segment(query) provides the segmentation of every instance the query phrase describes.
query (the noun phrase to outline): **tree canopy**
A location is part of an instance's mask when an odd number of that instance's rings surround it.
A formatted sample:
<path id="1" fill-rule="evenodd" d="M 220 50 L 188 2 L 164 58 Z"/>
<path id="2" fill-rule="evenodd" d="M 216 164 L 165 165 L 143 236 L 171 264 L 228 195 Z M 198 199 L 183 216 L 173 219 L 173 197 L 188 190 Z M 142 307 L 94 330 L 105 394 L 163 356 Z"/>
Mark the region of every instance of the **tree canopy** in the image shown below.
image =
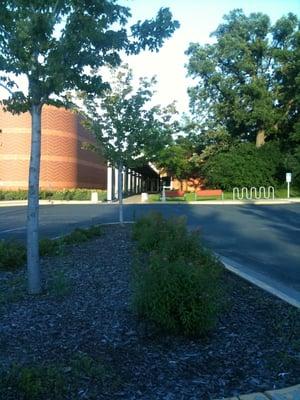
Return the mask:
<path id="1" fill-rule="evenodd" d="M 188 138 L 180 135 L 177 139 L 173 140 L 173 142 L 160 151 L 158 165 L 164 169 L 170 175 L 180 181 L 191 178 L 195 178 L 199 177 L 200 169 L 200 162 L 201 160 L 192 141 Z"/>
<path id="2" fill-rule="evenodd" d="M 88 120 L 87 125 L 95 135 L 99 143 L 106 158 L 113 164 L 117 166 L 122 162 L 122 164 L 131 167 L 142 164 L 149 161 L 155 161 L 161 149 L 171 141 L 171 135 L 176 124 L 174 117 L 176 110 L 173 104 L 166 107 L 156 106 L 151 105 L 152 97 L 154 93 L 155 78 L 150 79 L 144 78 L 140 79 L 138 87 L 135 88 L 132 79 L 132 73 L 126 64 L 118 68 L 114 68 L 110 70 L 110 87 L 103 91 L 101 96 L 92 98 L 86 97 L 85 104 L 87 111 Z"/>
<path id="3" fill-rule="evenodd" d="M 188 68 L 188 73 L 198 83 L 189 89 L 191 112 L 204 120 L 204 128 L 213 128 L 220 126 L 226 129 L 232 137 L 253 142 L 258 139 L 258 145 L 264 142 L 265 138 L 278 137 L 287 134 L 286 130 L 295 128 L 296 121 L 299 117 L 299 81 L 300 77 L 299 60 L 299 21 L 295 15 L 289 14 L 279 20 L 272 26 L 269 17 L 261 13 L 253 13 L 247 16 L 238 8 L 224 17 L 224 22 L 212 33 L 215 43 L 202 46 L 197 43 L 191 43 L 187 51 L 189 57 Z"/>
<path id="4" fill-rule="evenodd" d="M 168 8 L 163 8 L 158 11 L 156 18 L 136 23 L 129 30 L 125 27 L 131 14 L 129 8 L 120 5 L 114 0 L 77 1 L 73 0 L 35 0 L 28 2 L 20 0 L 3 0 L 1 4 L 0 25 L 0 69 L 2 73 L 0 83 L 9 89 L 11 93 L 9 100 L 5 102 L 12 111 L 29 111 L 32 104 L 40 104 L 51 103 L 57 99 L 66 100 L 64 94 L 66 90 L 80 90 L 92 93 L 99 93 L 107 86 L 101 75 L 89 74 L 89 69 L 95 69 L 106 64 L 115 66 L 121 63 L 120 51 L 124 50 L 128 54 L 136 54 L 142 50 L 146 49 L 158 51 L 166 38 L 170 37 L 178 26 L 178 22 L 172 20 L 172 15 Z M 28 94 L 18 91 L 14 77 L 25 75 L 28 81 Z"/>

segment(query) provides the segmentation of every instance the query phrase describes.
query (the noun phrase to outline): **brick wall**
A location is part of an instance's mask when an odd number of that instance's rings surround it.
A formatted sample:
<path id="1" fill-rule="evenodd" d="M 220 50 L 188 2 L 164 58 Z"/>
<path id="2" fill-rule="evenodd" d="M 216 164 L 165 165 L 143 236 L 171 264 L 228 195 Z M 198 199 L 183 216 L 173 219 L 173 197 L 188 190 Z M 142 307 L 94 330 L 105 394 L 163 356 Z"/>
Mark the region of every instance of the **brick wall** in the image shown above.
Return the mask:
<path id="1" fill-rule="evenodd" d="M 106 161 L 91 151 L 83 148 L 83 143 L 94 143 L 92 136 L 83 128 L 77 115 L 67 110 L 50 106 L 44 106 L 42 116 L 42 140 L 40 186 L 44 189 L 85 188 L 93 188 L 106 189 Z M 30 114 L 13 115 L 0 109 L 0 165 L 0 189 L 9 189 L 28 188 L 28 175 L 30 152 L 31 128 L 31 121 Z"/>

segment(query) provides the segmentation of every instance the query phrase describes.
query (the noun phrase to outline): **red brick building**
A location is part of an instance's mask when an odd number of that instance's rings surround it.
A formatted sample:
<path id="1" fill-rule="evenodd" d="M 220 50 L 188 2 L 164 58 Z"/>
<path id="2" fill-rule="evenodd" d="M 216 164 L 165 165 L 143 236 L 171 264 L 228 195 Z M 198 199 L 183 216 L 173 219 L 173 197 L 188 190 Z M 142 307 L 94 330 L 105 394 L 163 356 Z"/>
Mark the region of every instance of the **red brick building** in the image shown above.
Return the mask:
<path id="1" fill-rule="evenodd" d="M 94 143 L 94 139 L 82 126 L 78 115 L 63 108 L 58 108 L 51 106 L 44 106 L 42 114 L 42 140 L 40 188 L 50 190 L 68 188 L 92 188 L 107 189 L 107 170 L 106 161 L 90 150 L 84 149 L 83 143 Z M 28 185 L 28 174 L 30 154 L 31 124 L 31 117 L 29 113 L 18 115 L 13 115 L 0 109 L 0 189 L 26 189 Z"/>

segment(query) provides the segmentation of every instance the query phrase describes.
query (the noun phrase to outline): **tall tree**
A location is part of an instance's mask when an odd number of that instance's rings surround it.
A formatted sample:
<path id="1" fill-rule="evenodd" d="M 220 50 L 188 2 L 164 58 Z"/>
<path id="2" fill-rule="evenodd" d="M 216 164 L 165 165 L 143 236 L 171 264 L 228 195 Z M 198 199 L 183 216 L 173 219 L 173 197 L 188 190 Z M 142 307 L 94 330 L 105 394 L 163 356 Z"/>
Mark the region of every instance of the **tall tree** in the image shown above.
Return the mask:
<path id="1" fill-rule="evenodd" d="M 165 170 L 174 178 L 178 179 L 181 185 L 182 190 L 182 180 L 187 179 L 196 180 L 200 175 L 200 165 L 201 159 L 197 153 L 197 149 L 195 145 L 192 140 L 188 137 L 180 136 L 161 151 L 159 157 L 158 165 Z"/>
<path id="2" fill-rule="evenodd" d="M 41 112 L 44 104 L 65 104 L 66 98 L 63 94 L 68 90 L 79 90 L 98 95 L 107 85 L 101 77 L 89 74 L 89 70 L 97 68 L 105 64 L 118 65 L 121 61 L 119 53 L 122 49 L 128 54 L 136 54 L 145 48 L 155 52 L 162 46 L 164 39 L 170 37 L 178 26 L 178 22 L 173 20 L 168 8 L 160 9 L 155 19 L 140 21 L 127 31 L 125 26 L 131 14 L 128 8 L 118 5 L 117 0 L 33 0 L 29 1 L 19 0 L 2 0 L 0 18 L 0 71 L 1 75 L 0 82 L 9 92 L 9 99 L 3 102 L 8 110 L 14 112 L 30 111 L 32 119 L 32 138 L 29 177 L 29 187 L 27 225 L 27 253 L 28 287 L 30 293 L 38 293 L 41 288 L 38 243 L 38 205 L 41 139 Z M 28 93 L 21 92 L 16 89 L 16 77 L 24 75 L 28 82 Z"/>
<path id="3" fill-rule="evenodd" d="M 292 44 L 299 32 L 299 22 L 296 16 L 291 14 L 281 19 L 272 27 L 268 16 L 260 13 L 254 13 L 247 16 L 239 9 L 231 12 L 224 17 L 224 21 L 212 35 L 215 39 L 216 43 L 203 46 L 197 43 L 191 43 L 186 53 L 189 57 L 188 74 L 198 82 L 195 86 L 189 89 L 191 109 L 194 114 L 198 114 L 204 121 L 205 127 L 224 127 L 232 136 L 243 140 L 256 141 L 257 146 L 263 144 L 266 137 L 279 134 L 279 127 L 286 121 L 291 110 L 290 98 L 286 97 L 288 81 L 291 77 L 290 84 L 295 82 L 294 78 L 282 71 L 284 57 L 289 60 L 289 68 L 296 72 L 297 65 Z M 289 94 L 294 96 L 294 90 Z"/>
<path id="4" fill-rule="evenodd" d="M 104 91 L 99 99 L 86 97 L 85 104 L 88 116 L 87 123 L 88 128 L 94 133 L 105 157 L 114 166 L 118 168 L 119 222 L 123 223 L 122 171 L 124 166 L 131 168 L 141 166 L 150 161 L 155 161 L 162 148 L 171 141 L 171 135 L 176 124 L 173 117 L 176 112 L 173 104 L 164 108 L 150 105 L 152 98 L 155 79 L 140 79 L 139 86 L 135 89 L 132 82 L 132 73 L 126 64 L 120 68 L 111 70 L 110 87 Z"/>
<path id="5" fill-rule="evenodd" d="M 277 125 L 279 137 L 283 151 L 286 155 L 286 169 L 293 172 L 293 180 L 300 188 L 300 32 L 299 27 L 300 23 L 295 16 L 289 15 L 278 20 L 274 26 L 272 31 L 274 40 L 276 41 L 276 47 L 274 52 L 274 56 L 276 63 L 276 67 L 274 77 L 280 84 L 280 90 L 278 94 L 278 105 L 284 118 L 278 121 Z"/>

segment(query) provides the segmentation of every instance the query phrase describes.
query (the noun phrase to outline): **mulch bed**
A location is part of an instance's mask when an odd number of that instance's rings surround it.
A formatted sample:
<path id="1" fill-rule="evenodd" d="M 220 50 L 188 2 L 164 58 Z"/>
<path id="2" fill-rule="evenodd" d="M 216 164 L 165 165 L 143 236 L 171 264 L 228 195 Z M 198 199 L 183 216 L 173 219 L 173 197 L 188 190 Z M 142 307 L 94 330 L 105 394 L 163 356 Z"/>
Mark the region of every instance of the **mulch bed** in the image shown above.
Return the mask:
<path id="1" fill-rule="evenodd" d="M 42 268 L 47 288 L 43 294 L 35 297 L 20 293 L 24 272 L 0 273 L 3 301 L 3 290 L 9 291 L 9 281 L 13 280 L 17 295 L 11 296 L 8 303 L 0 305 L 0 369 L 7 370 L 14 363 L 21 365 L 65 365 L 65 375 L 72 374 L 72 368 L 67 365 L 75 354 L 85 354 L 106 367 L 100 382 L 95 377 L 75 378 L 64 398 L 69 399 L 138 399 L 148 400 L 213 399 L 278 388 L 300 383 L 300 318 L 299 311 L 278 299 L 251 285 L 232 274 L 226 272 L 225 276 L 229 305 L 221 317 L 216 329 L 209 337 L 198 339 L 162 335 L 155 327 L 137 319 L 131 308 L 131 266 L 134 244 L 131 239 L 130 227 L 106 226 L 104 235 L 87 243 L 70 246 L 66 255 L 59 257 L 43 258 Z M 65 281 L 60 286 L 53 277 L 60 276 L 62 270 Z M 0 399 L 9 398 L 9 389 L 2 388 Z"/>

